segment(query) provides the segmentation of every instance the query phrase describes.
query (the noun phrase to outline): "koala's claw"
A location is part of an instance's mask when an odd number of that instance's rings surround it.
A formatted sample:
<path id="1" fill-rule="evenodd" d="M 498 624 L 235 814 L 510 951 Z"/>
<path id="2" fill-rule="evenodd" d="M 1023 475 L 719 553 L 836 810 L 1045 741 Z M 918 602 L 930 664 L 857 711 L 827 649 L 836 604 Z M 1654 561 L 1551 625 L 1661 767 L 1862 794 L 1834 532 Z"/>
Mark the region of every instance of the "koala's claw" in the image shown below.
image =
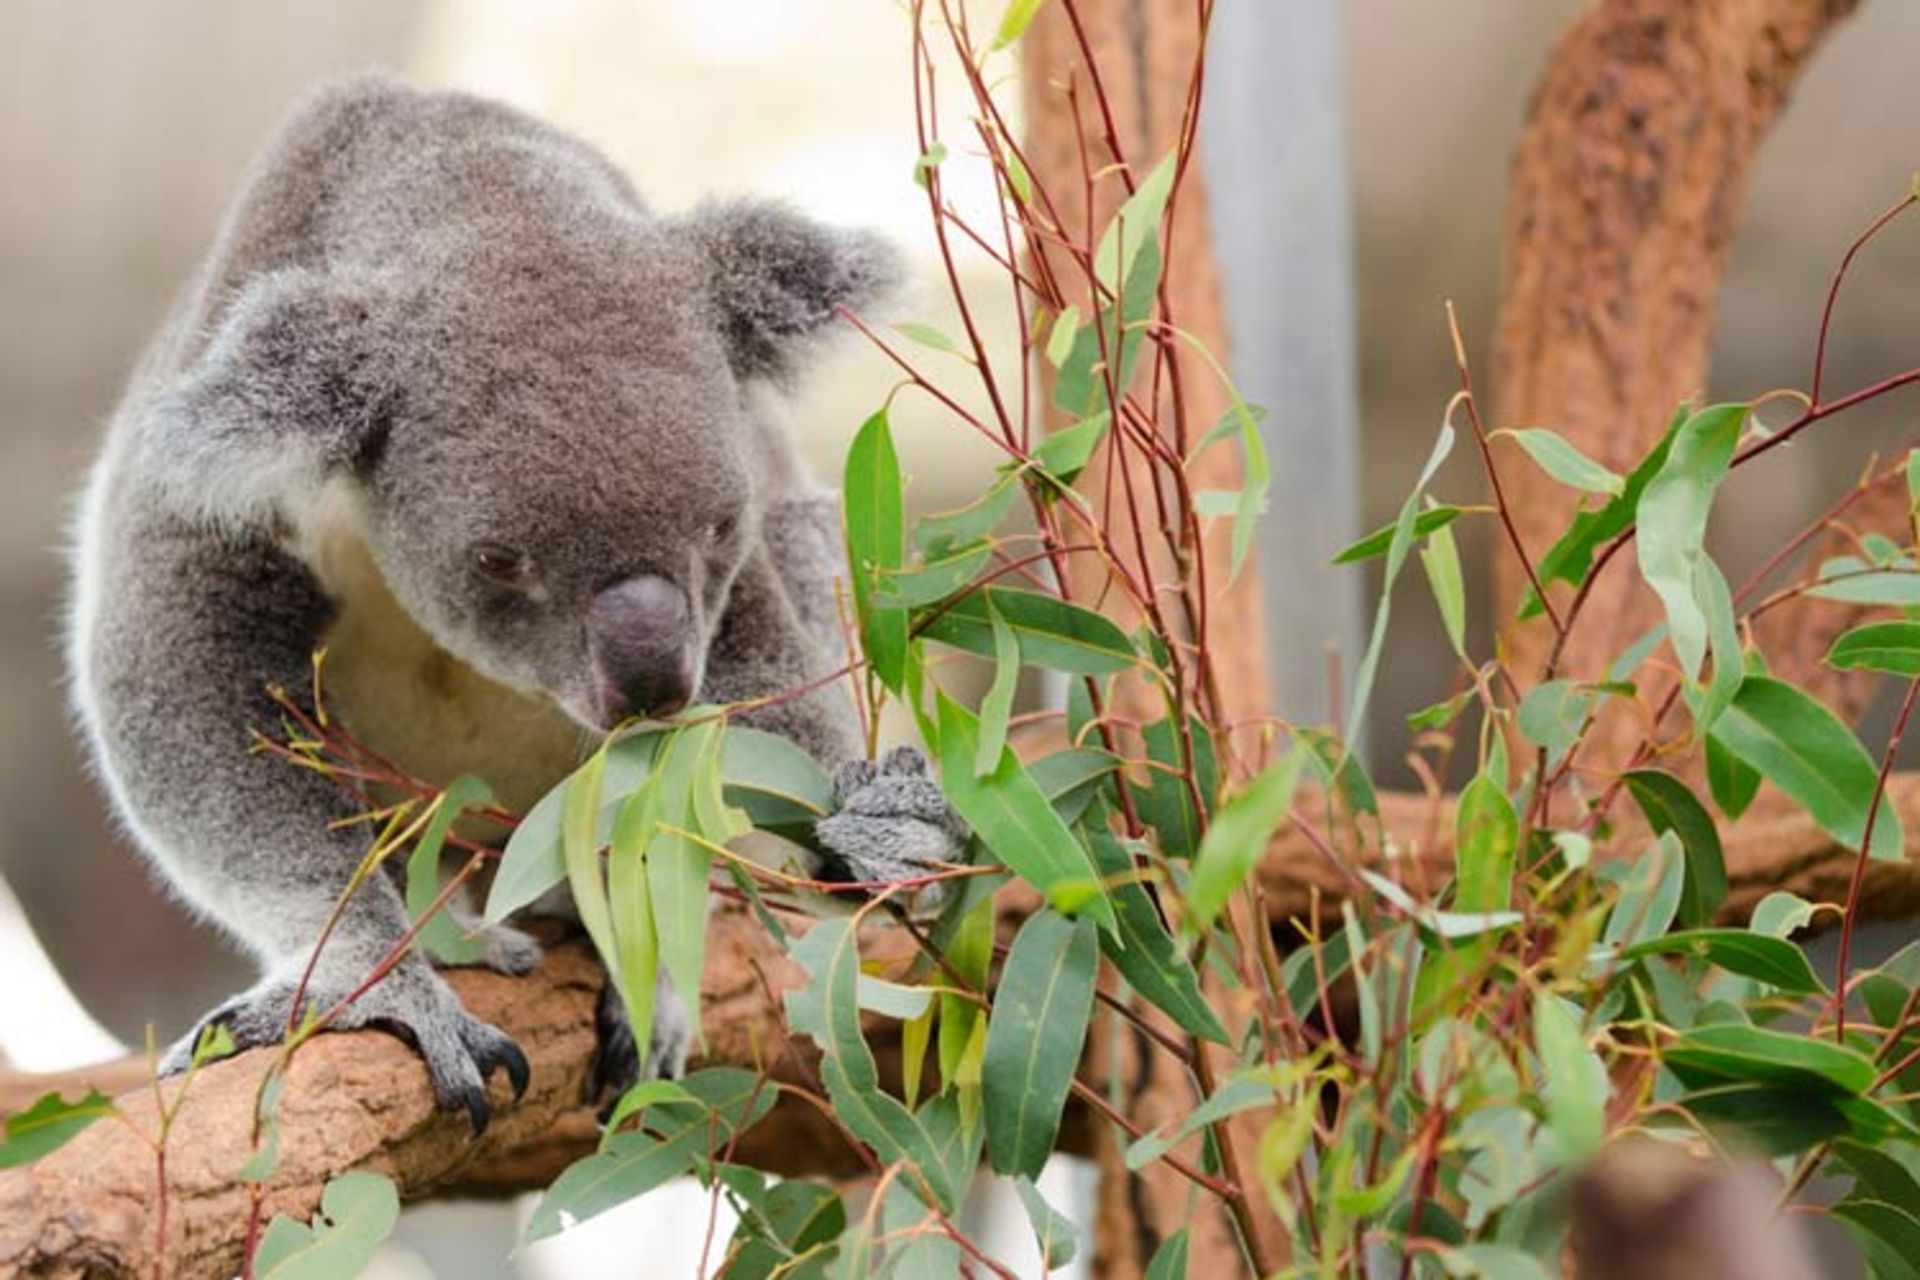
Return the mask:
<path id="1" fill-rule="evenodd" d="M 445 1111 L 464 1110 L 475 1137 L 484 1131 L 491 1117 L 487 1083 L 495 1069 L 505 1069 L 516 1102 L 528 1086 L 530 1069 L 525 1055 L 508 1035 L 469 1014 L 438 975 L 424 965 L 397 969 L 345 1007 L 328 1026 L 334 1030 L 369 1028 L 385 1031 L 407 1042 L 423 1059 L 438 1109 Z M 194 1046 L 209 1027 L 225 1027 L 239 1050 L 278 1044 L 284 1039 L 289 1010 L 299 986 L 299 977 L 269 975 L 254 987 L 228 1000 L 203 1017 L 190 1034 L 174 1044 L 160 1062 L 161 1074 L 177 1074 L 191 1064 Z M 318 980 L 309 982 L 302 1003 L 303 1013 L 328 1011 L 356 987 Z"/>
<path id="2" fill-rule="evenodd" d="M 916 879 L 961 861 L 969 835 L 967 826 L 951 808 L 936 782 L 930 777 L 927 761 L 917 748 L 902 745 L 889 751 L 880 761 L 852 760 L 841 766 L 834 779 L 836 812 L 815 825 L 820 842 L 842 861 L 852 880 L 888 882 Z M 944 895 L 942 884 L 921 891 L 920 906 L 935 906 Z"/>
<path id="3" fill-rule="evenodd" d="M 603 1104 L 602 1119 L 619 1097 L 639 1081 L 651 1079 L 677 1079 L 684 1076 L 693 1033 L 690 1013 L 663 974 L 656 987 L 655 1008 L 648 1049 L 642 1061 L 624 1003 L 610 980 L 602 989 L 595 1012 L 600 1047 L 587 1081 L 585 1102 Z"/>

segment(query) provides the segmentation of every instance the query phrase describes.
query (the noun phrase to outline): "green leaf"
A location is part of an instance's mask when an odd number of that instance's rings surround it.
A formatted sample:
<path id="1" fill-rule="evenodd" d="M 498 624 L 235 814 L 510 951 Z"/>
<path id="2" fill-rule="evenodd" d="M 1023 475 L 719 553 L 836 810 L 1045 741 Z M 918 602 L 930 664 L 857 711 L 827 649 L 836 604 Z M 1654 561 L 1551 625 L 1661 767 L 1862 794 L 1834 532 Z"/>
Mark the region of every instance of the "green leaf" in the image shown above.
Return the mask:
<path id="1" fill-rule="evenodd" d="M 1511 904 L 1513 874 L 1518 835 L 1518 818 L 1496 778 L 1484 773 L 1475 778 L 1461 794 L 1456 813 L 1457 883 L 1453 902 L 1462 911 L 1493 912 L 1506 910 Z"/>
<path id="2" fill-rule="evenodd" d="M 1806 926 L 1815 914 L 1815 906 L 1799 896 L 1786 891 L 1775 891 L 1765 896 L 1752 911 L 1748 927 L 1751 932 L 1775 938 L 1785 939 Z"/>
<path id="3" fill-rule="evenodd" d="M 1099 955 L 1096 932 L 1090 920 L 1073 921 L 1047 910 L 1030 917 L 1015 939 L 999 981 L 989 1019 L 983 1073 L 987 1155 L 996 1173 L 1036 1177 L 1052 1152 L 1063 1107 L 1080 1060 L 1088 1028 Z"/>
<path id="4" fill-rule="evenodd" d="M 699 992 L 704 966 L 712 855 L 706 848 L 684 835 L 660 829 L 646 849 L 645 869 L 658 941 L 659 960 L 678 991 L 691 998 Z M 656 762 L 661 826 L 699 834 L 721 844 L 734 833 L 709 830 L 700 810 L 703 791 L 708 809 L 719 808 L 718 754 L 722 721 L 710 720 L 687 725 L 668 740 Z M 616 920 L 616 930 L 626 928 L 626 921 Z"/>
<path id="5" fill-rule="evenodd" d="M 665 1079 L 650 1079 L 640 1081 L 629 1088 L 621 1096 L 602 1124 L 602 1134 L 597 1150 L 605 1150 L 610 1141 L 620 1132 L 626 1121 L 645 1112 L 648 1107 L 663 1103 L 673 1102 L 700 1105 L 698 1098 L 676 1081 Z"/>
<path id="6" fill-rule="evenodd" d="M 916 161 L 912 175 L 915 184 L 924 187 L 928 185 L 931 174 L 943 164 L 948 155 L 948 149 L 943 141 L 935 140 Z"/>
<path id="7" fill-rule="evenodd" d="M 661 788 L 658 773 L 623 801 L 612 830 L 607 859 L 608 904 L 614 922 L 615 952 L 601 954 L 624 1005 L 635 1043 L 648 1043 L 653 1026 L 660 966 L 660 939 L 647 856 L 661 820 Z"/>
<path id="8" fill-rule="evenodd" d="M 1389 523 L 1349 545 L 1336 555 L 1331 563 L 1341 565 L 1361 562 L 1387 554 L 1398 524 Z M 1448 526 L 1465 513 L 1465 508 L 1438 503 L 1418 513 L 1412 535 L 1414 540 L 1423 539 Z"/>
<path id="9" fill-rule="evenodd" d="M 1654 845 L 1630 867 L 1619 898 L 1611 912 L 1601 938 L 1604 944 L 1627 946 L 1664 934 L 1677 916 L 1684 889 L 1685 856 L 1679 835 L 1669 831 L 1660 833 Z"/>
<path id="10" fill-rule="evenodd" d="M 1070 426 L 1048 433 L 1032 452 L 1035 462 L 1060 485 L 1070 485 L 1087 465 L 1096 449 L 1107 434 L 1111 423 L 1111 413 L 1103 409 Z"/>
<path id="11" fill-rule="evenodd" d="M 1035 1234 L 1044 1264 L 1048 1271 L 1064 1266 L 1072 1260 L 1078 1249 L 1078 1232 L 1072 1221 L 1049 1205 L 1030 1179 L 1020 1178 L 1015 1181 L 1015 1187 Z"/>
<path id="12" fill-rule="evenodd" d="M 1370 698 L 1378 662 L 1389 624 L 1392 589 L 1412 545 L 1419 519 L 1418 509 L 1427 484 L 1451 450 L 1456 435 L 1450 423 L 1443 422 L 1432 450 L 1413 488 L 1402 505 L 1388 548 L 1380 595 L 1367 645 L 1357 670 L 1349 703 L 1348 719 L 1341 737 L 1348 744 L 1358 740 Z"/>
<path id="13" fill-rule="evenodd" d="M 1728 746 L 1717 732 L 1708 732 L 1706 739 L 1706 767 L 1709 789 L 1716 805 L 1727 818 L 1736 820 L 1744 813 L 1756 794 L 1761 779 L 1759 773 L 1744 763 Z"/>
<path id="14" fill-rule="evenodd" d="M 1495 436 L 1508 436 L 1521 446 L 1544 472 L 1562 483 L 1584 491 L 1618 496 L 1625 491 L 1625 479 L 1583 453 L 1559 434 L 1543 428 L 1496 431 Z"/>
<path id="15" fill-rule="evenodd" d="M 1091 817 L 1084 828 L 1103 880 L 1109 885 L 1118 920 L 1117 930 L 1100 935 L 1103 952 L 1136 993 L 1191 1035 L 1220 1044 L 1229 1044 L 1229 1036 L 1202 992 L 1192 966 L 1174 942 L 1146 888 L 1133 878 L 1134 861 L 1110 828 L 1104 808 Z"/>
<path id="16" fill-rule="evenodd" d="M 1868 624 L 1848 631 L 1835 641 L 1826 657 L 1828 665 L 1841 669 L 1865 669 L 1912 678 L 1920 677 L 1920 622 L 1901 621 Z"/>
<path id="17" fill-rule="evenodd" d="M 790 956 L 812 976 L 807 986 L 785 996 L 791 1029 L 813 1039 L 823 1052 L 821 1075 L 838 1119 L 887 1164 L 904 1161 L 923 1175 L 944 1211 L 954 1212 L 965 1186 L 948 1175 L 939 1147 L 919 1117 L 882 1089 L 873 1055 L 861 1033 L 858 1000 L 859 957 L 851 919 L 837 918 L 820 921 L 791 949 Z"/>
<path id="18" fill-rule="evenodd" d="M 1695 926 L 1708 923 L 1728 895 L 1728 881 L 1718 831 L 1711 818 L 1688 787 L 1675 776 L 1655 769 L 1627 771 L 1623 779 L 1656 834 L 1671 831 L 1679 837 L 1685 854 L 1684 875 L 1678 917 L 1683 924 Z"/>
<path id="19" fill-rule="evenodd" d="M 1104 231 L 1094 254 L 1094 267 L 1097 281 L 1109 291 L 1119 293 L 1122 281 L 1130 275 L 1143 248 L 1150 242 L 1157 242 L 1158 227 L 1177 173 L 1178 150 L 1169 152 L 1141 182 L 1116 212 Z"/>
<path id="20" fill-rule="evenodd" d="M 1071 349 L 1060 366 L 1053 397 L 1054 405 L 1076 421 L 1103 407 L 1113 412 L 1112 391 L 1124 392 L 1130 384 L 1146 334 L 1145 322 L 1154 310 L 1162 263 L 1156 239 L 1150 235 L 1139 247 L 1132 266 L 1126 273 L 1118 304 L 1100 310 L 1096 322 L 1085 325 L 1075 333 Z"/>
<path id="21" fill-rule="evenodd" d="M 1824 830 L 1852 849 L 1861 848 L 1867 817 L 1878 784 L 1879 770 L 1850 730 L 1822 704 L 1792 685 L 1769 677 L 1749 676 L 1714 731 L 1726 748 L 1804 808 Z M 1899 859 L 1903 846 L 1901 821 L 1894 805 L 1882 803 L 1875 819 L 1870 853 L 1874 858 Z"/>
<path id="22" fill-rule="evenodd" d="M 310 1226 L 282 1216 L 276 1217 L 263 1233 L 253 1259 L 251 1273 L 261 1280 L 337 1280 L 358 1275 L 371 1264 L 373 1253 L 397 1225 L 400 1210 L 398 1193 L 389 1178 L 372 1172 L 352 1171 L 331 1180 L 323 1191 L 320 1210 Z"/>
<path id="23" fill-rule="evenodd" d="M 600 957 L 618 956 L 616 935 L 599 855 L 601 845 L 596 822 L 609 748 L 605 743 L 563 786 L 562 845 L 565 869 L 576 911 Z"/>
<path id="24" fill-rule="evenodd" d="M 905 322 L 894 325 L 897 332 L 921 345 L 940 352 L 952 354 L 962 354 L 954 340 L 938 328 L 927 324 L 915 322 Z"/>
<path id="25" fill-rule="evenodd" d="M 729 723 L 724 732 L 721 760 L 725 802 L 744 811 L 755 826 L 807 838 L 815 821 L 832 811 L 831 783 L 816 761 L 793 741 L 778 735 Z M 498 923 L 567 877 L 560 840 L 566 783 L 543 796 L 514 829 L 488 897 L 485 920 Z M 646 731 L 619 740 L 608 750 L 602 769 L 605 774 L 595 824 L 599 839 L 607 839 L 624 799 L 642 787 L 652 772 L 655 752 L 673 729 Z"/>
<path id="26" fill-rule="evenodd" d="M 1081 317 L 1076 305 L 1067 305 L 1055 319 L 1045 347 L 1045 358 L 1057 369 L 1063 365 L 1074 348 L 1081 324 Z"/>
<path id="27" fill-rule="evenodd" d="M 831 782 L 816 760 L 792 739 L 772 733 L 726 722 L 719 754 L 724 803 L 742 810 L 755 827 L 763 829 L 807 828 L 833 810 Z"/>
<path id="28" fill-rule="evenodd" d="M 1186 889 L 1187 926 L 1193 933 L 1204 933 L 1226 907 L 1232 893 L 1245 884 L 1266 854 L 1271 838 L 1289 812 L 1306 751 L 1297 744 L 1226 802 L 1209 826 L 1193 859 L 1193 870 Z"/>
<path id="29" fill-rule="evenodd" d="M 1321 782 L 1336 793 L 1352 813 L 1379 816 L 1378 796 L 1361 760 L 1328 732 L 1296 725 L 1294 733 L 1310 750 L 1308 761 Z"/>
<path id="30" fill-rule="evenodd" d="M 1705 661 L 1709 626 L 1696 587 L 1708 516 L 1716 489 L 1726 474 L 1749 410 L 1743 403 L 1708 407 L 1688 417 L 1674 437 L 1666 461 L 1641 494 L 1637 510 L 1637 552 L 1643 575 L 1662 601 L 1669 627 L 1669 637 L 1684 674 L 1695 679 Z"/>
<path id="31" fill-rule="evenodd" d="M 1580 1015 L 1568 1002 L 1544 992 L 1536 998 L 1534 1009 L 1534 1037 L 1545 1079 L 1548 1120 L 1559 1145 L 1562 1158 L 1571 1164 L 1584 1161 L 1597 1151 L 1605 1132 L 1605 1110 L 1611 1085 L 1604 1066 L 1582 1029 Z"/>
<path id="32" fill-rule="evenodd" d="M 1872 1280 L 1914 1280 L 1920 1276 L 1920 1215 L 1913 1204 L 1904 1205 L 1873 1199 L 1851 1197 L 1834 1206 L 1831 1212 L 1854 1237 L 1867 1259 Z"/>
<path id="33" fill-rule="evenodd" d="M 1550 1274 L 1541 1261 L 1523 1250 L 1510 1246 L 1481 1243 L 1443 1250 L 1440 1257 L 1448 1275 L 1476 1280 L 1549 1280 Z"/>
<path id="34" fill-rule="evenodd" d="M 4 1139 L 0 1141 L 0 1169 L 18 1167 L 35 1161 L 64 1145 L 101 1118 L 119 1113 L 112 1100 L 95 1088 L 70 1103 L 53 1091 L 43 1095 L 28 1107 L 5 1117 Z"/>
<path id="35" fill-rule="evenodd" d="M 1522 700 L 1516 714 L 1517 728 L 1530 740 L 1547 750 L 1550 766 L 1558 763 L 1577 741 L 1587 719 L 1600 695 L 1594 688 L 1568 679 L 1554 679 L 1542 683 L 1529 690 Z"/>
<path id="36" fill-rule="evenodd" d="M 980 735 L 973 766 L 975 777 L 991 774 L 997 769 L 1007 742 L 1007 732 L 1020 672 L 1020 654 L 1018 640 L 988 597 L 987 607 L 994 643 L 994 673 L 991 685 L 982 700 L 979 716 Z"/>
<path id="37" fill-rule="evenodd" d="M 786 1179 L 766 1189 L 743 1214 L 727 1251 L 726 1280 L 824 1280 L 832 1245 L 847 1227 L 845 1204 L 833 1188 L 797 1179 Z M 803 1264 L 794 1261 L 803 1256 L 809 1260 Z"/>
<path id="38" fill-rule="evenodd" d="M 902 984 L 863 973 L 858 976 L 856 989 L 858 1005 L 864 1010 L 897 1020 L 905 1021 L 921 1017 L 931 1006 L 936 992 L 929 988 Z"/>
<path id="39" fill-rule="evenodd" d="M 1019 40 L 1043 4 L 1045 0 L 1010 0 L 999 25 L 992 46 L 994 50 L 1004 49 Z"/>
<path id="40" fill-rule="evenodd" d="M 406 899 L 410 920 L 418 922 L 432 907 L 441 890 L 440 861 L 445 839 L 461 813 L 493 804 L 492 794 L 480 779 L 464 775 L 450 784 L 434 803 L 433 811 L 409 858 L 406 873 Z M 438 962 L 455 965 L 477 963 L 485 953 L 486 943 L 463 933 L 449 912 L 441 911 L 428 919 L 417 935 L 418 944 Z"/>
<path id="41" fill-rule="evenodd" d="M 1270 1082 L 1254 1074 L 1241 1074 L 1228 1079 L 1216 1091 L 1176 1124 L 1146 1133 L 1127 1147 L 1124 1158 L 1128 1169 L 1136 1171 L 1159 1159 L 1204 1128 L 1233 1115 L 1259 1107 L 1273 1107 L 1276 1103 L 1275 1089 Z"/>
<path id="42" fill-rule="evenodd" d="M 1458 550 L 1451 531 L 1443 526 L 1430 534 L 1420 556 L 1449 640 L 1456 653 L 1465 661 L 1465 637 L 1466 615 L 1464 580 Z"/>
<path id="43" fill-rule="evenodd" d="M 1909 563 L 1897 568 L 1873 568 L 1857 557 L 1844 556 L 1830 559 L 1822 565 L 1818 580 L 1805 594 L 1815 598 L 1848 603 L 1907 607 L 1920 604 L 1920 573 Z"/>
<path id="44" fill-rule="evenodd" d="M 940 558 L 926 560 L 917 568 L 883 574 L 875 592 L 875 603 L 883 607 L 913 608 L 940 602 L 969 586 L 992 555 L 992 548 L 984 542 L 962 547 Z"/>
<path id="45" fill-rule="evenodd" d="M 1736 928 L 1702 928 L 1671 933 L 1631 945 L 1622 951 L 1621 958 L 1628 961 L 1655 954 L 1695 954 L 1730 972 L 1769 984 L 1791 994 L 1812 994 L 1826 990 L 1801 949 L 1788 941 Z"/>
<path id="46" fill-rule="evenodd" d="M 946 797 L 990 851 L 1016 873 L 1048 896 L 1063 885 L 1099 884 L 1093 861 L 1010 749 L 1003 746 L 998 764 L 987 774 L 975 774 L 980 732 L 976 716 L 936 689 L 939 748 Z M 1104 891 L 1087 903 L 1088 912 L 1107 929 L 1116 926 L 1112 905 Z"/>
<path id="47" fill-rule="evenodd" d="M 1144 1280 L 1187 1280 L 1189 1248 L 1187 1228 L 1181 1228 L 1162 1242 L 1148 1265 Z"/>
<path id="48" fill-rule="evenodd" d="M 1206 813 L 1196 812 L 1195 798 L 1183 779 L 1189 764 L 1186 754 L 1188 738 L 1192 746 L 1192 769 L 1196 777 L 1201 805 L 1211 805 L 1218 791 L 1218 768 L 1210 732 L 1198 716 L 1189 716 L 1189 733 L 1183 739 L 1170 717 L 1149 724 L 1142 733 L 1148 758 L 1156 767 L 1149 770 L 1144 787 L 1131 779 L 1128 784 L 1143 822 L 1156 834 L 1161 852 L 1171 858 L 1191 858 L 1196 854 Z"/>
<path id="49" fill-rule="evenodd" d="M 904 562 L 903 483 L 885 409 L 871 416 L 857 434 L 846 459 L 843 487 L 848 558 L 856 609 L 869 662 L 877 676 L 896 693 L 904 688 L 909 620 L 905 609 L 880 605 L 875 599 L 879 572 L 900 569 Z"/>
<path id="50" fill-rule="evenodd" d="M 1536 570 L 1544 585 L 1558 581 L 1577 584 L 1587 576 L 1596 549 L 1631 527 L 1641 497 L 1648 484 L 1664 467 L 1676 434 L 1691 417 L 1685 404 L 1676 413 L 1663 436 L 1628 476 L 1622 492 L 1597 510 L 1582 510 L 1540 561 Z M 1539 598 L 1530 591 L 1518 615 L 1523 620 L 1543 611 Z"/>
<path id="51" fill-rule="evenodd" d="M 1002 475 L 976 502 L 953 511 L 926 516 L 917 521 L 914 528 L 914 541 L 928 560 L 943 558 L 958 548 L 968 546 L 989 536 L 998 526 L 1022 490 L 1018 472 L 1010 471 Z"/>
<path id="52" fill-rule="evenodd" d="M 1028 773 L 1064 821 L 1072 825 L 1096 797 L 1102 780 L 1118 768 L 1118 760 L 1106 751 L 1086 748 L 1076 748 L 1055 752 L 1026 763 Z"/>
<path id="53" fill-rule="evenodd" d="M 1687 1094 L 1680 1103 L 1709 1130 L 1731 1129 L 1740 1148 L 1771 1157 L 1795 1154 L 1848 1131 L 1849 1121 L 1835 1097 L 1811 1094 L 1802 1089 L 1773 1087 L 1766 1085 L 1721 1083 Z"/>
<path id="54" fill-rule="evenodd" d="M 613 1135 L 600 1151 L 575 1163 L 561 1174 L 543 1196 L 523 1233 L 523 1243 L 534 1243 L 653 1190 L 691 1170 L 695 1158 L 707 1148 L 707 1135 L 697 1128 L 686 1127 L 665 1138 L 643 1131 L 624 1131 Z"/>
<path id="55" fill-rule="evenodd" d="M 973 592 L 937 614 L 929 614 L 920 629 L 923 637 L 992 659 L 996 652 L 988 608 L 991 603 L 1019 639 L 1022 660 L 1025 664 L 1082 675 L 1104 675 L 1130 669 L 1137 659 L 1126 633 L 1105 616 L 1043 593 L 993 586 Z"/>
<path id="56" fill-rule="evenodd" d="M 1723 1083 L 1751 1083 L 1857 1096 L 1866 1094 L 1877 1074 L 1873 1061 L 1855 1050 L 1800 1033 L 1790 1033 L 1736 1023 L 1713 1023 L 1687 1030 L 1663 1052 L 1662 1063 L 1684 1083 L 1698 1088 Z"/>

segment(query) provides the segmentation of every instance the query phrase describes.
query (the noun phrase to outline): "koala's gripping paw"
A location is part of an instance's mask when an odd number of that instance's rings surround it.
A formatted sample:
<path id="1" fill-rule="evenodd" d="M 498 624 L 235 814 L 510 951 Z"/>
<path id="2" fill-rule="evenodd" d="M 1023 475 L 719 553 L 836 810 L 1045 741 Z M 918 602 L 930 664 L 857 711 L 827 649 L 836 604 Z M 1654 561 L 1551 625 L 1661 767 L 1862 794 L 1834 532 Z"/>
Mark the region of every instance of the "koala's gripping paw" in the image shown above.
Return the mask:
<path id="1" fill-rule="evenodd" d="M 836 812 L 818 823 L 815 831 L 822 844 L 841 861 L 852 880 L 891 883 L 925 876 L 963 860 L 969 832 L 930 776 L 926 758 L 911 745 L 891 749 L 879 762 L 855 760 L 842 765 L 834 780 Z M 939 883 L 920 892 L 918 906 L 936 908 L 947 886 Z"/>
<path id="2" fill-rule="evenodd" d="M 505 1068 L 516 1101 L 525 1091 L 529 1077 L 529 1064 L 519 1047 L 500 1030 L 468 1014 L 444 980 L 422 961 L 410 959 L 347 1005 L 328 1027 L 332 1029 L 372 1028 L 390 1032 L 416 1049 L 424 1061 L 438 1108 L 445 1111 L 465 1110 L 475 1136 L 484 1130 L 490 1117 L 487 1083 L 495 1068 Z M 211 1026 L 225 1026 L 239 1050 L 281 1043 L 300 975 L 273 974 L 214 1009 L 161 1059 L 163 1075 L 185 1070 L 200 1036 Z M 307 985 L 302 1012 L 324 1013 L 358 985 L 316 975 Z"/>
<path id="3" fill-rule="evenodd" d="M 642 1062 L 624 1003 L 611 980 L 602 988 L 595 1013 L 600 1048 L 587 1082 L 586 1102 L 610 1105 L 636 1083 L 650 1079 L 677 1079 L 684 1075 L 694 1032 L 690 1012 L 663 973 L 656 987 L 655 1008 L 647 1054 Z"/>

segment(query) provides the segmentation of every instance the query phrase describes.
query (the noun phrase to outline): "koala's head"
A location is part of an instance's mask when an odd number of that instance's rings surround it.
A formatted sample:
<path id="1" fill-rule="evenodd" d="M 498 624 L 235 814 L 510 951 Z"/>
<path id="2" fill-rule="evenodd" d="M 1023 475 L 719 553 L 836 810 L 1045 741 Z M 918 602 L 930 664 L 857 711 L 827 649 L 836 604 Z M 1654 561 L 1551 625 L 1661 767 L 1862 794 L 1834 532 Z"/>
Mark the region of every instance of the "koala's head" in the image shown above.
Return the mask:
<path id="1" fill-rule="evenodd" d="M 735 576 L 755 546 L 771 437 L 752 418 L 753 384 L 789 378 L 812 340 L 834 325 L 838 307 L 869 304 L 894 281 L 894 257 L 879 240 L 823 228 L 773 205 L 725 205 L 677 218 L 600 224 L 600 234 L 520 234 L 508 246 L 469 237 L 427 243 L 416 265 L 359 272 L 282 271 L 250 282 L 186 378 L 162 402 L 144 441 L 155 477 L 205 513 L 298 538 L 313 508 L 342 497 L 394 597 L 440 645 L 491 679 L 550 697 L 586 726 L 604 729 L 632 716 L 669 714 L 693 700 Z"/>

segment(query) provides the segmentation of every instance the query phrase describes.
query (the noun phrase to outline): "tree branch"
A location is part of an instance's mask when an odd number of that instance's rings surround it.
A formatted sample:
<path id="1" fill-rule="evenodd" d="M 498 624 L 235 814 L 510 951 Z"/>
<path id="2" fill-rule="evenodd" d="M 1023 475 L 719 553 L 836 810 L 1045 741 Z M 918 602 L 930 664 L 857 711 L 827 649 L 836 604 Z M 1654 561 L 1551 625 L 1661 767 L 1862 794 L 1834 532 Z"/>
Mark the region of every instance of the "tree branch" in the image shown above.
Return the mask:
<path id="1" fill-rule="evenodd" d="M 405 1197 L 500 1196 L 541 1187 L 594 1145 L 598 1126 L 579 1100 L 595 1046 L 593 1013 L 603 974 L 583 941 L 559 941 L 536 973 L 517 979 L 472 969 L 448 974 L 469 1009 L 513 1035 L 528 1055 L 533 1075 L 525 1098 L 510 1106 L 503 1080 L 495 1083 L 496 1120 L 481 1140 L 469 1140 L 463 1118 L 436 1112 L 418 1057 L 398 1040 L 377 1032 L 322 1034 L 296 1054 L 280 1107 L 281 1157 L 265 1194 L 268 1212 L 311 1216 L 326 1180 L 352 1168 L 374 1169 L 395 1179 Z M 50 1089 L 72 1094 L 94 1085 L 116 1095 L 129 1123 L 102 1122 L 37 1164 L 0 1173 L 0 1275 L 58 1276 L 152 1274 L 155 1266 L 155 1102 L 143 1061 L 132 1059 L 58 1075 L 0 1075 L 0 1111 L 15 1111 Z M 180 1277 L 231 1275 L 238 1264 L 248 1216 L 247 1190 L 235 1175 L 249 1155 L 253 1099 L 275 1051 L 259 1050 L 207 1067 L 197 1076 L 176 1122 L 167 1160 L 169 1221 L 164 1273 Z M 742 907 L 716 910 L 703 1006 L 708 1063 L 772 1069 L 776 1081 L 806 1083 L 815 1059 L 787 1037 L 778 998 L 802 977 Z M 1762 794 L 1746 817 L 1724 832 L 1732 893 L 1725 915 L 1736 920 L 1777 887 L 1828 903 L 1843 900 L 1855 856 L 1777 794 Z M 743 1142 L 738 1159 L 789 1175 L 851 1175 L 864 1166 L 813 1107 L 785 1100 Z M 1350 882 L 1312 841 L 1291 828 L 1277 840 L 1260 873 L 1281 945 L 1298 940 L 1293 921 L 1336 908 Z M 1381 815 L 1398 870 L 1415 864 L 1436 883 L 1452 856 L 1453 798 L 1384 792 Z M 1894 776 L 1887 793 L 1909 833 L 1908 861 L 1870 863 L 1864 901 L 1871 914 L 1895 917 L 1920 909 L 1920 772 Z M 903 933 L 887 931 L 866 940 L 863 956 L 903 970 L 913 949 Z M 877 1023 L 870 1032 L 884 1069 L 898 1068 L 894 1023 Z M 1002 899 L 1003 933 L 1009 935 L 1033 902 L 1015 892 Z M 1067 1149 L 1088 1150 L 1088 1118 L 1074 1115 L 1065 1131 Z M 1376 843 L 1361 860 L 1376 866 L 1386 861 Z M 1301 812 L 1317 812 L 1317 797 L 1307 796 Z"/>

